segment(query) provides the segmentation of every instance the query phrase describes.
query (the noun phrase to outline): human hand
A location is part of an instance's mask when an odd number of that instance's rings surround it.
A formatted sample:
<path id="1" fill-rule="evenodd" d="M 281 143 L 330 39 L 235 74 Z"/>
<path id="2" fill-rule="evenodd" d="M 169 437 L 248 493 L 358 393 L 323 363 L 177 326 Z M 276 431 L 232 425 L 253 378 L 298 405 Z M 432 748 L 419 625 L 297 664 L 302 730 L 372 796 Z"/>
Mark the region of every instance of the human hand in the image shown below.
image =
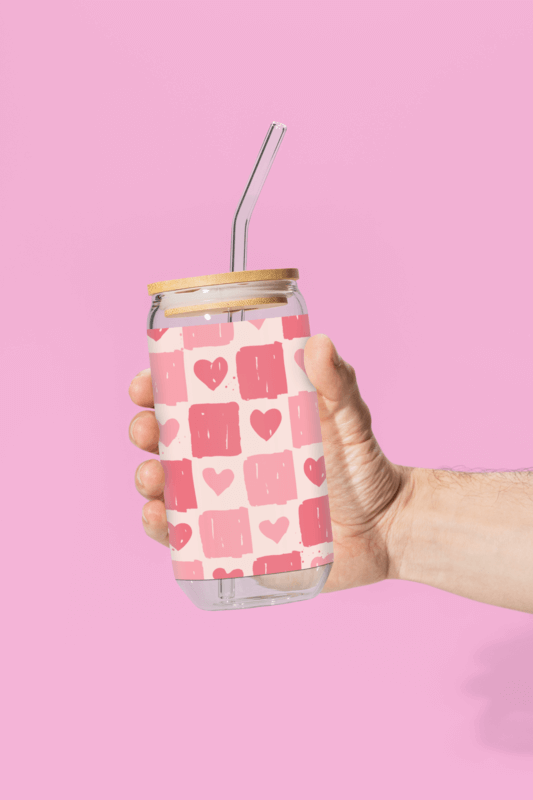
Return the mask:
<path id="1" fill-rule="evenodd" d="M 317 390 L 334 542 L 334 565 L 323 591 L 333 591 L 371 583 L 395 575 L 392 553 L 396 529 L 410 493 L 410 469 L 393 464 L 386 459 L 372 433 L 370 413 L 359 392 L 353 368 L 339 357 L 331 341 L 325 335 L 315 335 L 308 340 L 305 350 L 305 368 L 309 378 Z M 143 508 L 143 526 L 149 537 L 169 546 L 168 530 L 163 497 L 164 471 L 159 460 L 151 459 L 141 463 L 135 474 L 135 487 L 147 501 Z M 134 416 L 130 425 L 130 439 L 139 448 L 153 454 L 158 454 L 159 431 L 153 408 L 154 404 L 150 370 L 143 370 L 131 383 L 128 391 L 133 402 L 145 409 Z"/>
<path id="2" fill-rule="evenodd" d="M 353 367 L 341 359 L 328 336 L 320 334 L 309 338 L 305 350 L 305 366 L 307 375 L 317 390 L 334 545 L 334 565 L 323 591 L 334 591 L 372 583 L 388 577 L 397 577 L 396 556 L 405 509 L 412 493 L 411 482 L 412 468 L 391 464 L 382 452 L 372 432 L 370 411 L 361 397 Z"/>

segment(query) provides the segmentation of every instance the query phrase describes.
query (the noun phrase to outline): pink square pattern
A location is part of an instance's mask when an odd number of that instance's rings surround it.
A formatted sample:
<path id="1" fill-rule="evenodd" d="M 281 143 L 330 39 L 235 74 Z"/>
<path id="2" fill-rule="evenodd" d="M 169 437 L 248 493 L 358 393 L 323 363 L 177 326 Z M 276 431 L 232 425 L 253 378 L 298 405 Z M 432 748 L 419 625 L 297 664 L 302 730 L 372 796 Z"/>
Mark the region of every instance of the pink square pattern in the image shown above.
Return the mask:
<path id="1" fill-rule="evenodd" d="M 207 580 L 229 575 L 252 576 L 310 568 L 333 559 L 332 535 L 316 393 L 303 368 L 303 350 L 310 332 L 307 315 L 262 320 L 261 326 L 245 321 L 215 325 L 176 327 L 147 332 L 157 420 L 160 428 L 159 448 L 166 479 L 165 500 L 174 573 L 178 580 Z"/>

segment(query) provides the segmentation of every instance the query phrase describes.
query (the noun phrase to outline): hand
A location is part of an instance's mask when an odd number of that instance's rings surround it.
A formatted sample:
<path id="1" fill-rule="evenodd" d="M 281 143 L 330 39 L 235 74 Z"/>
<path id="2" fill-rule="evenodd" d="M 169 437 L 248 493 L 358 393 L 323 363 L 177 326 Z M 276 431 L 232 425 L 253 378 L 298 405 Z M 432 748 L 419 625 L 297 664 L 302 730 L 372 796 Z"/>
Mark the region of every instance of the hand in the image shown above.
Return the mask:
<path id="1" fill-rule="evenodd" d="M 380 449 L 371 430 L 371 418 L 368 408 L 361 398 L 353 369 L 339 357 L 331 341 L 325 335 L 315 335 L 308 340 L 305 350 L 306 373 L 318 392 L 320 414 L 333 533 L 335 561 L 324 591 L 333 591 L 371 583 L 389 577 L 396 577 L 396 569 L 391 556 L 404 509 L 411 494 L 411 469 L 390 463 Z M 140 464 L 135 476 L 136 489 L 149 501 L 143 506 L 143 526 L 149 536 L 167 546 L 169 542 L 163 494 L 164 472 L 159 460 L 151 459 Z M 134 403 L 147 409 L 136 414 L 130 425 L 130 438 L 137 447 L 157 455 L 159 432 L 153 409 L 153 396 L 150 371 L 145 369 L 130 383 L 129 394 Z"/>
<path id="2" fill-rule="evenodd" d="M 334 591 L 372 583 L 388 577 L 397 577 L 397 570 L 393 554 L 397 548 L 398 533 L 403 525 L 404 510 L 412 493 L 411 482 L 412 469 L 390 463 L 381 450 L 372 432 L 370 411 L 360 396 L 354 369 L 341 358 L 327 335 L 315 335 L 308 340 L 305 350 L 305 366 L 307 374 L 317 391 L 326 467 L 326 473 L 334 542 L 334 565 L 323 591 Z"/>

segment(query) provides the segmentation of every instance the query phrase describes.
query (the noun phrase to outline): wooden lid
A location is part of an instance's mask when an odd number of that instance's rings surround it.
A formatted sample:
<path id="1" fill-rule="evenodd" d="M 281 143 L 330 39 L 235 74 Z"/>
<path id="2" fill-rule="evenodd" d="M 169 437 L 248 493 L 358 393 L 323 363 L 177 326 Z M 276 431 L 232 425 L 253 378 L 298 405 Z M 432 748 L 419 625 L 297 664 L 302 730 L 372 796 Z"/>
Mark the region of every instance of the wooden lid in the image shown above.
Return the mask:
<path id="1" fill-rule="evenodd" d="M 281 295 L 279 296 L 270 296 L 255 298 L 250 298 L 224 302 L 213 302 L 194 305 L 171 308 L 165 310 L 165 317 L 183 317 L 198 316 L 210 313 L 217 314 L 242 310 L 254 310 L 260 308 L 272 308 L 286 305 L 288 301 L 286 296 Z"/>
<path id="2" fill-rule="evenodd" d="M 149 284 L 148 291 L 151 296 L 162 292 L 186 289 L 193 289 L 206 286 L 264 281 L 297 280 L 300 272 L 295 268 L 287 269 L 258 270 L 231 272 L 165 281 Z"/>

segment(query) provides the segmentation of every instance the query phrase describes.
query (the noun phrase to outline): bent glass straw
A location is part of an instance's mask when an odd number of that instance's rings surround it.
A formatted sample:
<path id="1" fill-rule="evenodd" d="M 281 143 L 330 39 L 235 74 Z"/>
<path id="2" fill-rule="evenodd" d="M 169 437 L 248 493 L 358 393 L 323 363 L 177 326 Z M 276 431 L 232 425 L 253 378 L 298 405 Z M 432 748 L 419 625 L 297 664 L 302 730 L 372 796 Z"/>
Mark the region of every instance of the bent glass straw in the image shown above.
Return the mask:
<path id="1" fill-rule="evenodd" d="M 246 270 L 247 242 L 248 227 L 253 210 L 278 150 L 286 130 L 285 124 L 273 122 L 270 126 L 251 175 L 236 211 L 232 227 L 231 246 L 231 271 Z"/>
<path id="2" fill-rule="evenodd" d="M 236 211 L 233 222 L 231 240 L 231 272 L 246 270 L 247 240 L 248 226 L 253 210 L 282 140 L 286 130 L 285 124 L 273 122 L 270 126 L 254 167 Z M 235 599 L 235 579 L 218 579 L 218 595 L 221 600 L 230 603 Z M 233 313 L 228 311 L 228 322 L 233 321 Z M 243 309 L 240 313 L 240 319 L 244 320 L 245 313 Z"/>

